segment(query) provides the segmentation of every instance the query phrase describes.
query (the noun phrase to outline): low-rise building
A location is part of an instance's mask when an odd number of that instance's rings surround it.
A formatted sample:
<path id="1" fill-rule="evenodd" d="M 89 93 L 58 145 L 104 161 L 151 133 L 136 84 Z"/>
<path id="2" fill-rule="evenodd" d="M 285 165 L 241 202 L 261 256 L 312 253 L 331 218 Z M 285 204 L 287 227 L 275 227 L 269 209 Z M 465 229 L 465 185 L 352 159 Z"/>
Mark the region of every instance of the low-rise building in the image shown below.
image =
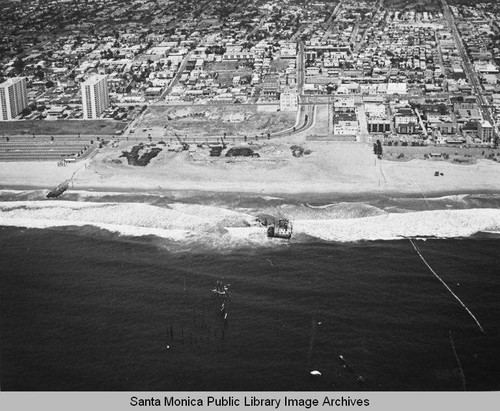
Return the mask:
<path id="1" fill-rule="evenodd" d="M 354 113 L 340 113 L 334 114 L 333 125 L 333 131 L 334 135 L 356 135 L 359 130 L 359 126 L 356 114 Z"/>
<path id="2" fill-rule="evenodd" d="M 354 98 L 352 97 L 336 97 L 334 103 L 333 108 L 335 113 L 354 113 L 355 111 L 355 105 Z"/>
<path id="3" fill-rule="evenodd" d="M 410 108 L 400 108 L 394 117 L 394 125 L 397 133 L 404 134 L 413 134 L 418 132 L 418 119 L 414 111 Z"/>
<path id="4" fill-rule="evenodd" d="M 280 110 L 283 111 L 288 112 L 292 112 L 297 111 L 298 105 L 298 96 L 296 90 L 295 90 L 291 88 L 286 88 L 280 95 Z"/>

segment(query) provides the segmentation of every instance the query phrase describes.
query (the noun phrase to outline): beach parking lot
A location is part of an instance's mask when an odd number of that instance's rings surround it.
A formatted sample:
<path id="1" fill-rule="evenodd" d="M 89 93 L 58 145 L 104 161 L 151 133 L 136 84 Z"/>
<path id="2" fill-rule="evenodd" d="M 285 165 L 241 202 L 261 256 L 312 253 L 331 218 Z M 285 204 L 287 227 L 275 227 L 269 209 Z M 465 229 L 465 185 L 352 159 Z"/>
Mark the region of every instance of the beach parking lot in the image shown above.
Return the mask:
<path id="1" fill-rule="evenodd" d="M 114 135 L 118 132 L 123 130 L 127 126 L 127 122 L 111 120 L 59 120 L 55 121 L 45 120 L 24 120 L 22 121 L 0 122 L 0 135 L 75 135 L 79 134 L 84 135 Z"/>

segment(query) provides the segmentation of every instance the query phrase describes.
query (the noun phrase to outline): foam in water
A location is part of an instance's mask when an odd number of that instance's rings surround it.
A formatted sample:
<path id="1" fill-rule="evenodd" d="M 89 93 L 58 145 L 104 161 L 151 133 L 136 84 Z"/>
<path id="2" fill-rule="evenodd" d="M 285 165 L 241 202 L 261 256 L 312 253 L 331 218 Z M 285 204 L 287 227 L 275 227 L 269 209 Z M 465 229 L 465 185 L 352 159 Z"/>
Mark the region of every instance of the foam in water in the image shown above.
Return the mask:
<path id="1" fill-rule="evenodd" d="M 154 235 L 160 237 L 177 240 L 188 239 L 192 236 L 205 233 L 208 237 L 220 237 L 222 233 L 227 233 L 227 227 L 247 227 L 256 222 L 253 216 L 225 209 L 198 205 L 174 204 L 168 208 L 138 203 L 107 203 L 60 201 L 55 202 L 43 201 L 14 201 L 10 202 L 0 202 L 0 225 L 38 228 L 91 225 L 128 236 L 137 236 Z"/>
<path id="2" fill-rule="evenodd" d="M 43 229 L 44 228 L 78 226 L 84 226 L 91 225 L 111 232 L 118 233 L 125 236 L 135 237 L 140 236 L 149 236 L 151 235 L 171 240 L 180 241 L 189 238 L 190 231 L 178 229 L 166 229 L 147 227 L 134 226 L 123 224 L 117 224 L 99 223 L 88 221 L 73 221 L 52 219 L 52 220 L 21 218 L 4 219 L 0 217 L 0 225 Z"/>
<path id="3" fill-rule="evenodd" d="M 167 208 L 143 203 L 108 203 L 65 201 L 12 201 L 0 203 L 0 225 L 38 228 L 91 225 L 128 236 L 141 236 L 152 235 L 177 241 L 194 241 L 210 247 L 267 246 L 284 243 L 267 238 L 265 227 L 258 226 L 253 215 L 219 207 L 177 203 L 169 204 Z M 326 208 L 314 209 L 304 206 L 286 206 L 294 225 L 294 235 L 291 241 L 308 241 L 311 237 L 325 241 L 352 242 L 367 240 L 392 240 L 404 238 L 433 237 L 445 238 L 468 237 L 479 232 L 500 232 L 500 209 L 437 210 L 400 213 L 387 213 L 375 207 L 358 203 L 340 203 Z"/>
<path id="4" fill-rule="evenodd" d="M 479 232 L 489 231 L 500 232 L 500 209 L 469 209 L 467 210 L 439 210 L 402 213 L 390 213 L 383 215 L 370 217 L 350 219 L 322 220 L 304 220 L 296 221 L 294 225 L 295 232 L 301 232 L 328 241 L 351 242 L 365 240 L 392 240 L 410 237 L 432 237 L 445 238 L 468 237 Z"/>
<path id="5" fill-rule="evenodd" d="M 305 207 L 306 206 L 310 208 L 317 209 L 327 209 L 327 208 L 335 206 L 337 204 L 332 203 L 332 204 L 321 205 L 317 206 L 310 205 L 312 204 L 305 203 Z"/>
<path id="6" fill-rule="evenodd" d="M 283 205 L 281 209 L 282 214 L 287 218 L 291 220 L 311 220 L 348 219 L 365 217 L 385 214 L 386 212 L 374 206 L 368 204 L 356 202 L 340 202 L 340 203 L 317 206 L 313 206 L 306 204 L 298 206 L 290 205 Z"/>

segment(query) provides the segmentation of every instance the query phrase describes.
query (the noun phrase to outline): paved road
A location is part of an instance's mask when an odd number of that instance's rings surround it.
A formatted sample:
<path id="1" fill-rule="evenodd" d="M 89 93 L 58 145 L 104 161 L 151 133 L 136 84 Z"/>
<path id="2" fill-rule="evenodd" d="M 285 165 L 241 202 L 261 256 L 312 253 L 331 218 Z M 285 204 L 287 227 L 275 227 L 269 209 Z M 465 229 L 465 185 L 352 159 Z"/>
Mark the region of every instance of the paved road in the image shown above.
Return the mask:
<path id="1" fill-rule="evenodd" d="M 364 107 L 365 106 L 361 104 L 356 106 L 356 111 L 359 123 L 359 131 L 356 137 L 357 141 L 362 143 L 366 143 L 370 141 L 370 136 L 368 130 L 368 124 L 366 114 Z"/>
<path id="2" fill-rule="evenodd" d="M 373 9 L 375 10 L 373 16 L 372 21 L 369 27 L 366 28 L 363 33 L 362 37 L 360 41 L 355 43 L 355 44 L 353 52 L 358 53 L 365 40 L 366 36 L 368 32 L 375 22 L 374 18 L 379 12 L 382 7 L 383 3 L 383 0 L 378 0 L 378 2 L 373 5 Z"/>
<path id="3" fill-rule="evenodd" d="M 340 1 L 334 9 L 328 20 L 327 20 L 325 32 L 322 38 L 322 43 L 323 41 L 324 43 L 330 34 L 333 26 L 332 22 L 333 23 L 337 15 L 338 15 L 343 4 L 343 0 L 340 0 Z"/>
<path id="4" fill-rule="evenodd" d="M 158 100 L 159 101 L 164 100 L 165 96 L 169 94 L 180 79 L 186 67 L 189 60 L 193 54 L 193 51 L 189 51 L 183 59 L 176 73 L 169 86 L 163 91 Z"/>
<path id="5" fill-rule="evenodd" d="M 482 111 L 486 118 L 493 127 L 495 123 L 489 107 L 488 102 L 482 93 L 482 87 L 479 81 L 477 74 L 474 69 L 467 53 L 461 37 L 457 28 L 454 17 L 446 0 L 441 0 L 443 8 L 444 15 L 451 29 L 456 44 L 459 50 L 468 79 L 474 90 L 474 92 L 478 99 Z M 494 127 L 494 133 L 496 137 L 496 132 Z"/>
<path id="6" fill-rule="evenodd" d="M 343 95 L 333 94 L 326 94 L 306 95 L 302 95 L 302 100 L 300 104 L 325 104 L 332 101 L 337 97 L 353 97 L 372 98 L 374 97 L 388 99 L 392 100 L 397 99 L 449 99 L 451 96 L 456 97 L 461 96 L 465 96 L 468 94 L 458 93 L 441 93 L 419 94 L 401 94 L 399 95 L 395 94 L 391 95 L 385 94 L 361 94 L 358 93 L 354 94 Z"/>
<path id="7" fill-rule="evenodd" d="M 310 105 L 312 106 L 303 106 L 304 110 L 302 114 L 299 118 L 299 122 L 294 128 L 296 129 L 287 129 L 282 131 L 274 132 L 276 133 L 271 133 L 271 137 L 280 137 L 288 135 L 292 135 L 300 133 L 306 131 L 312 127 L 315 121 L 316 106 Z"/>
<path id="8" fill-rule="evenodd" d="M 249 37 L 256 33 L 258 33 L 257 32 L 267 20 L 270 14 L 270 10 L 269 10 L 262 16 L 260 20 L 255 26 L 246 36 L 246 37 L 248 41 Z"/>

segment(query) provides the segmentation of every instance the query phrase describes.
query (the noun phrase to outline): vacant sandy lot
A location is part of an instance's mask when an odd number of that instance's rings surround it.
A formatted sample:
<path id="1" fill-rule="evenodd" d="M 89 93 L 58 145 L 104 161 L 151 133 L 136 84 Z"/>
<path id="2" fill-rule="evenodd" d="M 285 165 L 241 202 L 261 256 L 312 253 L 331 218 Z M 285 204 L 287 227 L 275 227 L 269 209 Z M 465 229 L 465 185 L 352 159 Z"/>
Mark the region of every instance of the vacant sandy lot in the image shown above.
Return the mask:
<path id="1" fill-rule="evenodd" d="M 241 105 L 229 106 L 204 105 L 200 106 L 170 106 L 152 107 L 147 110 L 136 126 L 139 131 L 144 128 L 163 128 L 165 136 L 170 136 L 176 133 L 184 137 L 220 136 L 225 133 L 229 136 L 259 135 L 274 132 L 293 127 L 296 119 L 296 114 L 275 111 L 277 107 L 270 106 L 273 111 L 269 111 L 269 106 L 262 107 Z"/>

